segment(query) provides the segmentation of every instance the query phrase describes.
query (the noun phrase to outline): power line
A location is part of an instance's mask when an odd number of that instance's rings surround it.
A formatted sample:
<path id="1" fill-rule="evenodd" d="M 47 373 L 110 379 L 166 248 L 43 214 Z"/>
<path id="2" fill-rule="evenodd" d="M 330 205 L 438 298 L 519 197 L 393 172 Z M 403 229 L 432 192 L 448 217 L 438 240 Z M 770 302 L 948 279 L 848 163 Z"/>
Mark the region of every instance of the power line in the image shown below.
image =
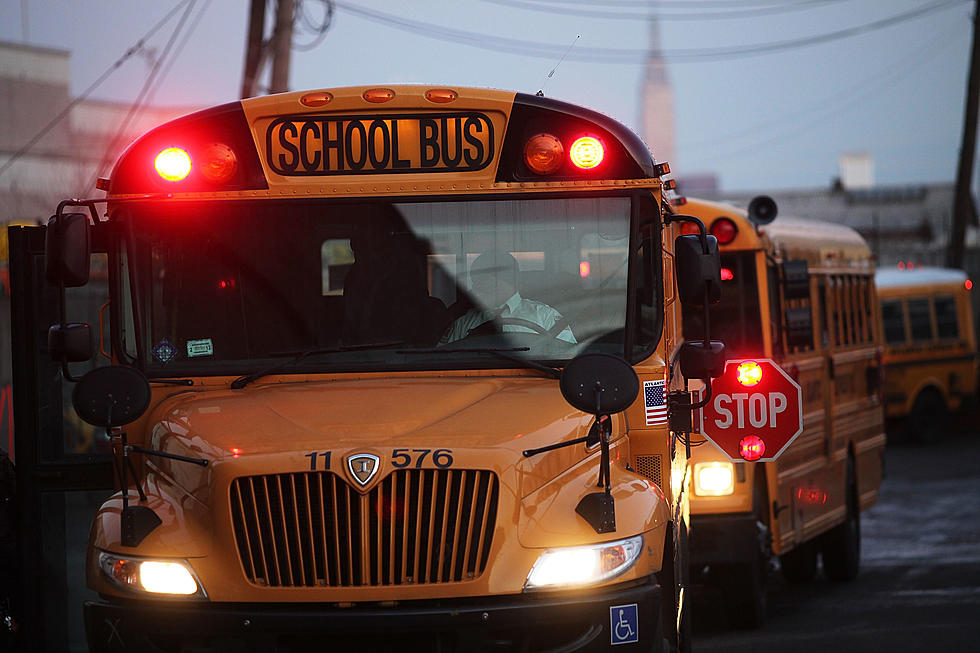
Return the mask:
<path id="1" fill-rule="evenodd" d="M 828 5 L 852 0 L 814 0 L 787 4 L 759 6 L 735 10 L 679 13 L 659 13 L 627 11 L 609 11 L 610 5 L 602 4 L 603 9 L 578 8 L 563 6 L 559 7 L 553 4 L 541 4 L 543 0 L 482 0 L 486 3 L 559 15 L 571 15 L 595 18 L 638 20 L 674 21 L 739 19 L 754 18 L 804 10 L 819 9 Z"/>
<path id="2" fill-rule="evenodd" d="M 754 56 L 815 45 L 874 31 L 905 22 L 961 4 L 969 0 L 938 0 L 930 4 L 906 12 L 858 26 L 798 39 L 755 45 L 684 49 L 661 51 L 661 58 L 672 63 L 685 63 L 719 61 L 748 56 Z M 460 30 L 407 19 L 394 15 L 360 7 L 336 0 L 335 4 L 339 9 L 373 22 L 444 41 L 454 42 L 500 53 L 555 59 L 561 55 L 565 46 L 546 44 Z M 649 55 L 648 50 L 611 48 L 586 48 L 582 47 L 569 54 L 568 59 L 592 63 L 614 64 L 619 63 L 642 63 Z"/>
<path id="3" fill-rule="evenodd" d="M 16 160 L 31 150 L 36 143 L 70 113 L 73 107 L 83 101 L 117 69 L 127 60 L 142 50 L 146 40 L 150 38 L 179 11 L 181 7 L 193 0 L 182 0 L 145 34 L 105 71 L 81 94 L 76 98 L 70 101 L 64 109 L 40 130 L 6 161 L 0 168 L 0 176 L 12 166 Z"/>

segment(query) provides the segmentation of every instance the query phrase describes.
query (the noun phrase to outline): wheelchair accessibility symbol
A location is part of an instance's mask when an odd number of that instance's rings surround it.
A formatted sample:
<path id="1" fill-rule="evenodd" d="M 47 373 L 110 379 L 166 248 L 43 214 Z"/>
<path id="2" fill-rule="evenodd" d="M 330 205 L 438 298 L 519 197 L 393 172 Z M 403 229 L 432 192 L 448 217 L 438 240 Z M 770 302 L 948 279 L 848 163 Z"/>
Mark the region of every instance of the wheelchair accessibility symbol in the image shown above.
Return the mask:
<path id="1" fill-rule="evenodd" d="M 610 606 L 610 625 L 611 645 L 631 643 L 635 643 L 639 641 L 638 626 L 638 617 L 637 604 L 628 604 L 630 605 Z"/>

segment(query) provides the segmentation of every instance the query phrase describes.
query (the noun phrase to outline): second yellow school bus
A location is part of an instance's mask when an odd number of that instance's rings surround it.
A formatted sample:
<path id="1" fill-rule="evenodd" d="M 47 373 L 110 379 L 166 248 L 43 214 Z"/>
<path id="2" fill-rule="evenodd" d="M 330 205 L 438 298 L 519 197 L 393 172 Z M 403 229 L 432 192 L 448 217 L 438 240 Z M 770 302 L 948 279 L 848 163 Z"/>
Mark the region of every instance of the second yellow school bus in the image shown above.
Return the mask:
<path id="1" fill-rule="evenodd" d="M 971 301 L 972 282 L 962 270 L 922 267 L 914 269 L 879 270 L 876 275 L 884 337 L 885 390 L 886 416 L 895 432 L 920 441 L 933 441 L 949 426 L 950 413 L 976 405 L 978 382 L 977 347 Z"/>
<path id="2" fill-rule="evenodd" d="M 761 624 L 766 612 L 766 577 L 770 555 L 778 555 L 785 575 L 794 582 L 814 577 L 820 553 L 825 573 L 833 579 L 848 580 L 858 572 L 860 545 L 859 513 L 875 503 L 882 478 L 882 459 L 885 443 L 880 387 L 880 331 L 875 301 L 874 267 L 870 250 L 859 234 L 844 226 L 786 217 L 756 228 L 745 211 L 726 204 L 689 200 L 675 211 L 700 218 L 720 243 L 723 290 L 721 303 L 710 310 L 714 333 L 726 342 L 729 358 L 772 358 L 803 387 L 804 430 L 777 461 L 765 463 L 732 462 L 709 442 L 695 448 L 690 461 L 693 473 L 691 544 L 694 570 L 723 589 L 733 625 L 752 628 Z M 700 319 L 696 311 L 683 311 L 685 337 L 696 338 Z"/>

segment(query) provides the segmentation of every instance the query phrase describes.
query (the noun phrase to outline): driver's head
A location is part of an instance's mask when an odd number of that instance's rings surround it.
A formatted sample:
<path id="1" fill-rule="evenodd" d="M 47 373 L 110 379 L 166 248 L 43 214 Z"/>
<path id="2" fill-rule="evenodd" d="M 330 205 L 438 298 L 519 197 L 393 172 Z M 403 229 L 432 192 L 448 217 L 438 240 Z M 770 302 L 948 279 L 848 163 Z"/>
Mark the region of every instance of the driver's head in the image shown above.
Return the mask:
<path id="1" fill-rule="evenodd" d="M 471 289 L 473 296 L 486 307 L 496 308 L 504 304 L 517 290 L 519 269 L 517 260 L 509 253 L 505 251 L 489 251 L 481 254 L 475 259 L 470 269 Z"/>

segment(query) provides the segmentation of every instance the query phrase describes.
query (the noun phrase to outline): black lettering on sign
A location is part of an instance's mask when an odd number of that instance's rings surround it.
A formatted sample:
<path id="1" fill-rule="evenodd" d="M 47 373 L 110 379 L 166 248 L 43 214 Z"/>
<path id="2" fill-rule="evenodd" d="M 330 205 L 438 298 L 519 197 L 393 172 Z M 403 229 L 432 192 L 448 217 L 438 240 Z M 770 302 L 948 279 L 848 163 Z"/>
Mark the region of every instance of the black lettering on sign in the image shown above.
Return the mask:
<path id="1" fill-rule="evenodd" d="M 448 114 L 354 115 L 318 115 L 284 116 L 273 120 L 266 133 L 266 162 L 275 173 L 288 176 L 322 176 L 344 174 L 416 173 L 421 172 L 465 172 L 483 169 L 491 163 L 495 149 L 493 124 L 487 115 L 475 111 Z"/>

